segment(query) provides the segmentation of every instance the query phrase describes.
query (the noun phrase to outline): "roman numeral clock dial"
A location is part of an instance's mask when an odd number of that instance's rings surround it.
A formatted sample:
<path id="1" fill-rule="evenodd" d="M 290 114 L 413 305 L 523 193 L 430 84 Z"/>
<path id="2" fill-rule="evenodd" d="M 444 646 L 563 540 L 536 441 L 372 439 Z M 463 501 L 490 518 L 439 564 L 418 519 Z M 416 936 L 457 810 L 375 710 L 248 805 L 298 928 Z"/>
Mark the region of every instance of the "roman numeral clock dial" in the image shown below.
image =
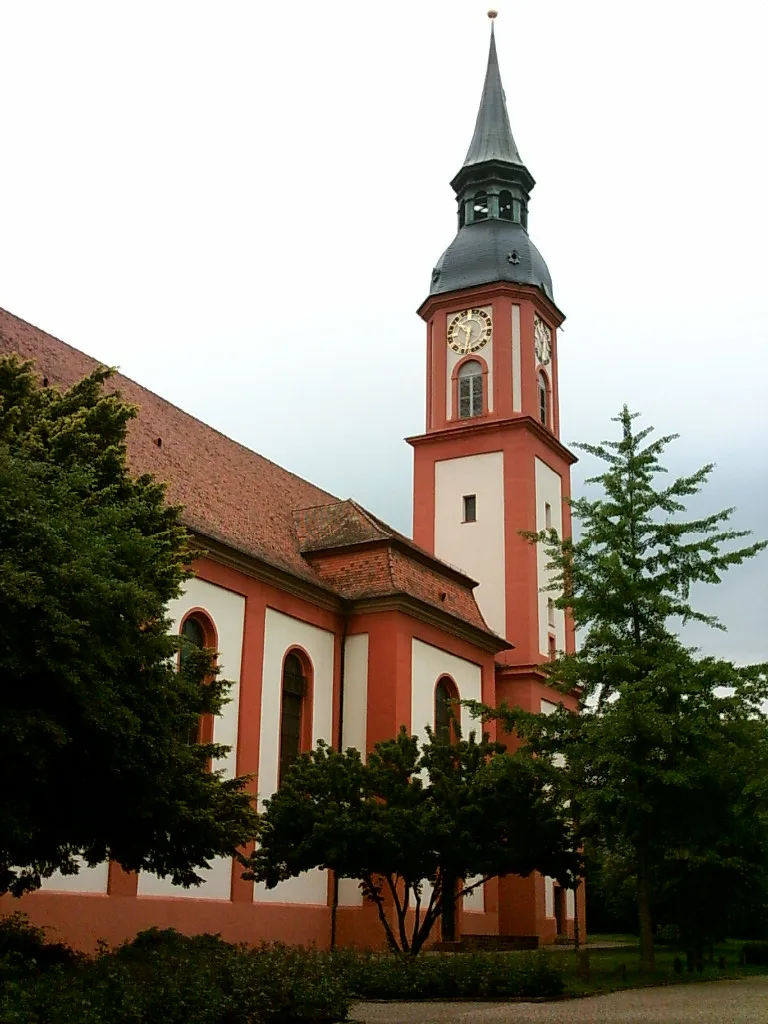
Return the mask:
<path id="1" fill-rule="evenodd" d="M 457 353 L 464 354 L 475 352 L 484 347 L 491 338 L 492 330 L 492 323 L 490 315 L 483 309 L 469 309 L 456 314 L 450 321 L 447 334 L 448 345 Z"/>

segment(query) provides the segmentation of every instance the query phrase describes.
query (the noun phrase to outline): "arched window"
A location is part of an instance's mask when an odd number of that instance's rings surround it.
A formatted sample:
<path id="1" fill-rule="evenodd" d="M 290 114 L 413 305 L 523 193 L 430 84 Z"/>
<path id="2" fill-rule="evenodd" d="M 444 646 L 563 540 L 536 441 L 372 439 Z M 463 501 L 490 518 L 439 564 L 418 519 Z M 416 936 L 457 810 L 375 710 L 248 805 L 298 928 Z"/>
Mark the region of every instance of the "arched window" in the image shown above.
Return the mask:
<path id="1" fill-rule="evenodd" d="M 489 211 L 488 202 L 488 196 L 486 192 L 480 192 L 475 195 L 473 203 L 473 220 L 476 221 L 487 219 Z"/>
<path id="2" fill-rule="evenodd" d="M 184 641 L 179 652 L 179 669 L 183 666 L 189 657 L 193 648 L 215 648 L 217 644 L 215 630 L 212 623 L 200 613 L 195 612 L 190 614 L 183 620 L 180 631 L 180 635 Z M 184 741 L 194 745 L 199 742 L 208 743 L 213 742 L 213 716 L 206 714 L 201 717 L 199 721 L 190 726 L 189 730 L 183 737 Z"/>
<path id="3" fill-rule="evenodd" d="M 182 646 L 180 653 L 180 664 L 184 664 L 191 651 L 191 645 L 201 649 L 206 646 L 206 632 L 204 627 L 200 620 L 194 615 L 190 615 L 184 620 L 181 630 L 181 636 L 189 643 Z"/>
<path id="4" fill-rule="evenodd" d="M 470 360 L 461 365 L 458 372 L 459 418 L 470 418 L 482 415 L 483 411 L 483 376 L 481 364 L 475 360 Z"/>
<path id="5" fill-rule="evenodd" d="M 461 229 L 465 224 L 465 203 L 463 200 L 459 205 L 459 228 Z"/>
<path id="6" fill-rule="evenodd" d="M 538 377 L 539 414 L 541 423 L 547 427 L 549 424 L 549 406 L 548 382 L 547 378 L 543 371 L 540 371 Z"/>
<path id="7" fill-rule="evenodd" d="M 307 681 L 302 662 L 297 653 L 289 653 L 285 659 L 283 669 L 279 764 L 279 781 L 281 781 L 301 751 L 302 729 Z"/>
<path id="8" fill-rule="evenodd" d="M 500 219 L 512 221 L 513 217 L 512 193 L 507 190 L 500 191 L 499 200 L 499 213 Z"/>
<path id="9" fill-rule="evenodd" d="M 436 741 L 443 743 L 449 743 L 456 737 L 452 728 L 452 720 L 453 702 L 459 699 L 455 685 L 451 679 L 444 677 L 437 681 L 435 690 L 434 730 Z"/>

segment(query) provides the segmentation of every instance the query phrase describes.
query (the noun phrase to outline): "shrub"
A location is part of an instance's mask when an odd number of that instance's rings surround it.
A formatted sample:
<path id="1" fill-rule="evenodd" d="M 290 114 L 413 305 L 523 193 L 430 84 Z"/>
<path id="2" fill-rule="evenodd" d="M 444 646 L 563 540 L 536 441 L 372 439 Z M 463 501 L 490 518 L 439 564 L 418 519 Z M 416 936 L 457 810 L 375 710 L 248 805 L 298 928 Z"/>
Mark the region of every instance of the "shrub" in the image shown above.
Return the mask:
<path id="1" fill-rule="evenodd" d="M 0 977 L 7 980 L 10 975 L 40 972 L 56 965 L 74 964 L 79 958 L 79 954 L 64 944 L 46 942 L 45 929 L 32 925 L 27 916 L 19 911 L 0 919 Z"/>
<path id="2" fill-rule="evenodd" d="M 768 966 L 768 942 L 755 942 L 744 945 L 742 953 L 743 962 L 748 965 L 763 966 Z"/>
<path id="3" fill-rule="evenodd" d="M 363 998 L 392 999 L 430 999 L 555 996 L 563 992 L 565 985 L 561 963 L 544 953 L 481 953 L 425 954 L 416 958 L 407 958 L 393 954 L 363 954 L 350 951 L 338 951 L 335 956 L 354 994 Z"/>
<path id="4" fill-rule="evenodd" d="M 350 1000 L 345 982 L 328 955 L 274 944 L 251 948 L 229 944 L 214 935 L 184 936 L 172 930 L 151 929 L 115 950 L 105 950 L 73 967 L 56 967 L 32 984 L 7 985 L 0 995 L 0 1020 L 5 1024 L 141 1024 L 157 1021 L 166 1024 L 333 1024 L 346 1019 Z"/>

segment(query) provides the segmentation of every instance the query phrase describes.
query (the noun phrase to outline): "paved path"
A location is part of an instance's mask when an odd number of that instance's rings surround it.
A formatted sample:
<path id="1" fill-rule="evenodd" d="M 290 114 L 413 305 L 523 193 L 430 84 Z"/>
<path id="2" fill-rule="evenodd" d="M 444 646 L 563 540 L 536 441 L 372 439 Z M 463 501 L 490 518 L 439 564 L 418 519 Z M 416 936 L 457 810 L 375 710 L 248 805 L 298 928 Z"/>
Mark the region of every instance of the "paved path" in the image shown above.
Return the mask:
<path id="1" fill-rule="evenodd" d="M 761 976 L 735 981 L 710 982 L 631 990 L 600 996 L 549 1003 L 360 1003 L 353 1006 L 350 1017 L 362 1024 L 496 1024 L 766 1024 L 768 1020 L 768 977 Z"/>

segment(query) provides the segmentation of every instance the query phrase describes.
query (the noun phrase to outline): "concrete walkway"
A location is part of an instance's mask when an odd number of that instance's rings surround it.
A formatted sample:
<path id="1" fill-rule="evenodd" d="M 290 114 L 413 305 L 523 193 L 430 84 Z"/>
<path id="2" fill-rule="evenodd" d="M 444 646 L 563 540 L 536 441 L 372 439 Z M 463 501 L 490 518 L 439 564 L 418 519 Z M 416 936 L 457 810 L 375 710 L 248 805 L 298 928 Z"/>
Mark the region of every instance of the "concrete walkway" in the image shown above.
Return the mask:
<path id="1" fill-rule="evenodd" d="M 491 1024 L 624 1024 L 765 1024 L 768 1020 L 768 976 L 761 976 L 735 981 L 719 981 L 630 990 L 607 995 L 549 1003 L 359 1003 L 354 1005 L 350 1014 L 351 1019 L 366 1024 Z"/>

